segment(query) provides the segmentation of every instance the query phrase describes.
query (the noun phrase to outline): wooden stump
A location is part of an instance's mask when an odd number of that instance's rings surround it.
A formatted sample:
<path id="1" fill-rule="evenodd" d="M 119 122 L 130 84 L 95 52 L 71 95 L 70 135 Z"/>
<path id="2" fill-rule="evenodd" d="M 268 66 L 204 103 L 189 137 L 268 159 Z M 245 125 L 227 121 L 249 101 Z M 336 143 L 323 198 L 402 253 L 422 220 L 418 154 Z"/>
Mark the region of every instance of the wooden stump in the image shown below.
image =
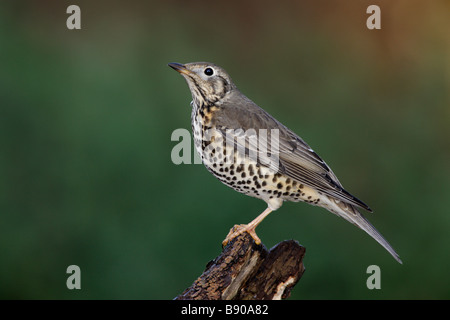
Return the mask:
<path id="1" fill-rule="evenodd" d="M 231 241 L 217 258 L 207 264 L 205 271 L 194 283 L 174 300 L 276 300 L 288 298 L 291 290 L 302 276 L 305 269 L 302 262 L 305 252 L 305 248 L 299 245 L 296 241 L 290 240 L 281 242 L 268 251 L 263 244 L 257 245 L 249 234 L 244 233 Z"/>

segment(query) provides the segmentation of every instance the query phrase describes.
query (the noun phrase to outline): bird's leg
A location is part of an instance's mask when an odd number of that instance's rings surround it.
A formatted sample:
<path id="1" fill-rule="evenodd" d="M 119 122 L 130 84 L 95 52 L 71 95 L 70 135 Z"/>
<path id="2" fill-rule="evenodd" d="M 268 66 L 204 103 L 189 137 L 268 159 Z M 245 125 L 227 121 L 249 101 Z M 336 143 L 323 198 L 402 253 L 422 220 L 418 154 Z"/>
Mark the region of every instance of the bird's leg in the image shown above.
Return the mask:
<path id="1" fill-rule="evenodd" d="M 272 211 L 273 210 L 268 207 L 267 209 L 247 225 L 244 224 L 240 225 L 235 225 L 230 231 L 225 239 L 222 243 L 223 246 L 226 246 L 231 240 L 245 232 L 249 233 L 252 238 L 254 239 L 256 244 L 259 245 L 261 242 L 255 231 L 256 227 L 261 223 L 266 216 L 272 212 Z"/>

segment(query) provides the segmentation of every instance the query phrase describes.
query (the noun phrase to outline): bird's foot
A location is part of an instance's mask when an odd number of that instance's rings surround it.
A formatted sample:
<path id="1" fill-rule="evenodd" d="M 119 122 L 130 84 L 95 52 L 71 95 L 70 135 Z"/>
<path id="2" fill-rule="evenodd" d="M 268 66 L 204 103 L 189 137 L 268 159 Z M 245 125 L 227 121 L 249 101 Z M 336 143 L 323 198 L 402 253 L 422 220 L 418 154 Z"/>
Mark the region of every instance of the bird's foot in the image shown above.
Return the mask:
<path id="1" fill-rule="evenodd" d="M 251 224 L 243 224 L 239 225 L 236 225 L 232 228 L 230 230 L 227 236 L 222 243 L 223 247 L 224 247 L 232 240 L 238 236 L 246 232 L 252 237 L 257 245 L 261 244 L 261 240 L 259 238 L 256 234 L 255 230 L 256 226 Z"/>

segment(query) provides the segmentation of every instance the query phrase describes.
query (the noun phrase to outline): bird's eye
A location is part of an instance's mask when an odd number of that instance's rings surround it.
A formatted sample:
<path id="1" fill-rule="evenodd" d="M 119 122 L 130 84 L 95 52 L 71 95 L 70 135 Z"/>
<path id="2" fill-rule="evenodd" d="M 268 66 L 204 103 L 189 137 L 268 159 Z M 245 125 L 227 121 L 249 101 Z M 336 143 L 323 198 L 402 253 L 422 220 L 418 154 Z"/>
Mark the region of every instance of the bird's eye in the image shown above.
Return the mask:
<path id="1" fill-rule="evenodd" d="M 209 67 L 204 70 L 205 75 L 210 76 L 212 76 L 214 73 L 213 69 Z"/>

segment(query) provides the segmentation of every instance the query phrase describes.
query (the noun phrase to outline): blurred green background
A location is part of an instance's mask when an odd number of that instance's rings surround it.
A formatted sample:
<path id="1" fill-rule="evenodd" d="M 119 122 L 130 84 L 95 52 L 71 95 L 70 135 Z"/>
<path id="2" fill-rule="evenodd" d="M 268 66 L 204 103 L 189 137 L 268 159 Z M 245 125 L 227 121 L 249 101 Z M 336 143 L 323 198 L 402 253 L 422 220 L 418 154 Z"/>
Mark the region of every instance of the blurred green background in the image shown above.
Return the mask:
<path id="1" fill-rule="evenodd" d="M 175 143 L 170 136 L 176 128 L 190 129 L 190 94 L 183 78 L 166 66 L 168 62 L 212 61 L 224 67 L 244 93 L 305 139 L 330 165 L 346 188 L 371 206 L 376 213 L 366 215 L 398 252 L 405 263 L 401 266 L 367 234 L 324 210 L 301 203 L 287 203 L 258 226 L 258 234 L 268 248 L 285 239 L 296 239 L 306 247 L 305 274 L 292 292 L 291 299 L 450 299 L 450 98 L 449 1 L 268 1 L 177 1 L 1 1 L 0 11 L 0 299 L 172 299 L 199 277 L 207 262 L 221 253 L 221 242 L 234 224 L 249 222 L 266 208 L 263 201 L 241 195 L 221 184 L 201 165 L 173 165 L 170 155 Z M 66 7 L 73 3 L 81 6 L 81 30 L 66 29 Z M 366 29 L 366 8 L 373 3 L 381 6 L 381 30 Z M 74 263 L 81 268 L 81 290 L 66 289 L 66 268 Z M 366 268 L 373 264 L 381 267 L 381 290 L 366 289 Z"/>

